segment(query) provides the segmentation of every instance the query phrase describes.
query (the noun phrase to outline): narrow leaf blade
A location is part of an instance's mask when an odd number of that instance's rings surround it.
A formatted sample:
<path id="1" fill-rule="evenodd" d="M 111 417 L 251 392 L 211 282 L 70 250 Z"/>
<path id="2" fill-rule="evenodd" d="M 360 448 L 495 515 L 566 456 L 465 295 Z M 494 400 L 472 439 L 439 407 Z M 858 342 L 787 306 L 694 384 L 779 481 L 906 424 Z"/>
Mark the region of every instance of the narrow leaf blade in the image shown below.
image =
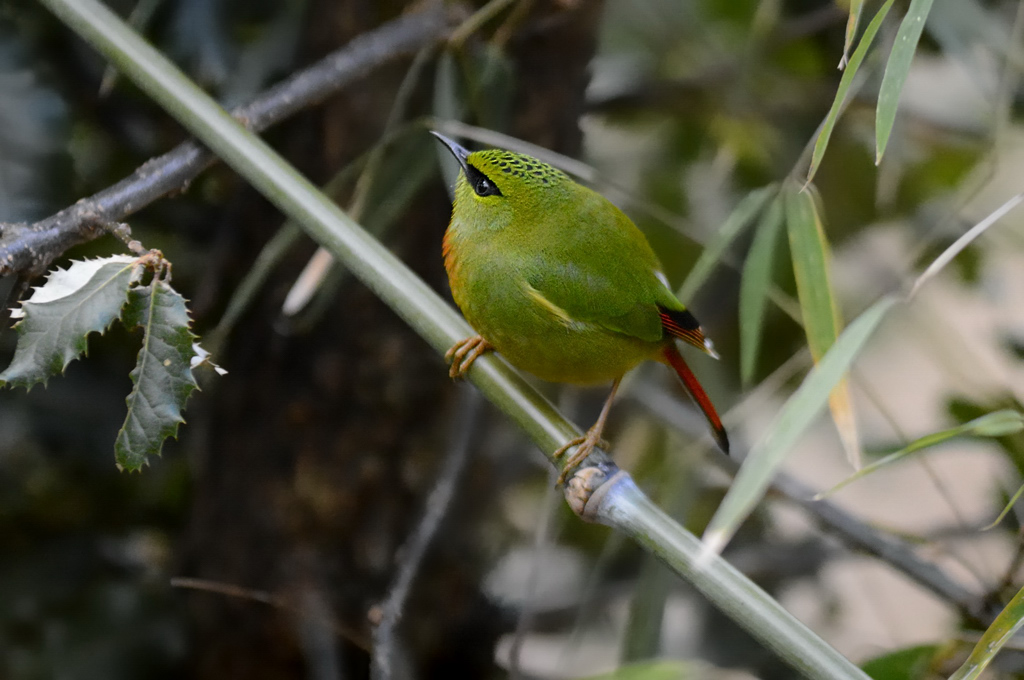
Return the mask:
<path id="1" fill-rule="evenodd" d="M 885 151 L 894 123 L 901 92 L 908 75 L 915 51 L 934 0 L 912 0 L 909 9 L 900 26 L 886 67 L 881 86 L 876 111 L 876 164 L 880 163 Z"/>
<path id="2" fill-rule="evenodd" d="M 822 222 L 819 215 L 812 186 L 801 192 L 794 182 L 789 184 L 784 192 L 787 229 L 795 278 L 807 340 L 813 358 L 817 363 L 835 342 L 841 327 L 839 310 L 832 288 L 829 270 L 830 253 Z M 860 466 L 860 449 L 847 380 L 843 379 L 835 386 L 830 397 L 830 405 L 833 417 L 848 457 L 855 468 Z"/>
<path id="3" fill-rule="evenodd" d="M 829 271 L 830 251 L 812 191 L 802 191 L 793 183 L 788 183 L 784 194 L 785 216 L 795 280 L 809 348 L 815 361 L 819 361 L 838 336 L 838 310 L 831 287 Z"/>
<path id="4" fill-rule="evenodd" d="M 122 320 L 127 327 L 142 327 L 144 335 L 136 366 L 130 374 L 134 386 L 126 401 L 128 408 L 127 416 L 115 442 L 115 458 L 119 469 L 134 471 L 140 469 L 150 455 L 159 455 L 164 439 L 176 436 L 179 423 L 184 422 L 181 413 L 190 394 L 197 386 L 191 370 L 195 337 L 190 330 L 190 320 L 184 298 L 163 280 L 155 279 L 150 285 L 131 288 Z"/>
<path id="5" fill-rule="evenodd" d="M 887 0 L 869 24 L 842 75 L 835 99 L 829 112 L 826 117 L 814 146 L 807 179 L 808 183 L 812 181 L 823 157 L 836 122 L 843 108 L 848 93 L 855 77 L 885 17 L 893 4 L 893 0 Z"/>
<path id="6" fill-rule="evenodd" d="M 775 472 L 797 441 L 824 409 L 830 393 L 843 377 L 858 353 L 872 335 L 886 314 L 898 300 L 888 295 L 876 302 L 851 323 L 833 346 L 807 376 L 799 388 L 786 402 L 762 439 L 751 451 L 705 532 L 703 538 L 706 552 L 719 553 L 753 509 L 761 500 Z"/>
<path id="7" fill-rule="evenodd" d="M 739 306 L 741 364 L 741 378 L 744 385 L 749 385 L 753 379 L 760 350 L 763 325 L 779 232 L 783 223 L 784 201 L 780 195 L 769 206 L 759 221 L 754 238 L 744 264 L 741 280 Z"/>
<path id="8" fill-rule="evenodd" d="M 689 302 L 711 274 L 713 269 L 739 234 L 754 220 L 778 188 L 774 185 L 770 185 L 752 192 L 742 199 L 721 227 L 710 244 L 705 248 L 685 279 L 676 296 L 685 303 Z"/>
<path id="9" fill-rule="evenodd" d="M 956 427 L 930 434 L 915 440 L 903 448 L 880 459 L 873 463 L 862 468 L 826 491 L 816 495 L 815 500 L 823 499 L 849 484 L 882 468 L 897 462 L 918 451 L 940 444 L 956 437 L 970 435 L 984 437 L 998 437 L 1016 433 L 1024 429 L 1024 415 L 1012 409 L 1007 409 L 988 414 Z"/>
<path id="10" fill-rule="evenodd" d="M 848 61 L 848 57 L 858 28 L 863 9 L 863 0 L 851 0 L 849 14 L 846 29 L 844 48 L 843 56 L 840 63 L 840 69 L 844 69 Z"/>
<path id="11" fill-rule="evenodd" d="M 996 518 L 989 525 L 982 527 L 981 531 L 987 531 L 993 529 L 1001 523 L 1014 507 L 1024 493 L 1024 485 L 1021 485 L 1004 506 L 1003 508 Z"/>
<path id="12" fill-rule="evenodd" d="M 75 262 L 66 270 L 55 270 L 22 306 L 12 311 L 12 317 L 21 319 L 16 325 L 19 336 L 12 363 L 0 374 L 0 384 L 30 387 L 62 372 L 70 362 L 86 352 L 88 334 L 103 331 L 120 315 L 131 279 L 135 257 L 116 256 L 109 258 Z"/>
<path id="13" fill-rule="evenodd" d="M 971 243 L 1000 219 L 1012 210 L 1024 200 L 1024 191 L 1012 197 L 966 232 L 937 257 L 916 280 L 908 296 L 912 298 L 925 283 L 940 272 L 950 262 Z"/>
<path id="14" fill-rule="evenodd" d="M 973 680 L 978 678 L 991 661 L 1002 648 L 1024 624 L 1024 589 L 1020 589 L 984 633 L 963 665 L 951 676 L 949 680 Z"/>

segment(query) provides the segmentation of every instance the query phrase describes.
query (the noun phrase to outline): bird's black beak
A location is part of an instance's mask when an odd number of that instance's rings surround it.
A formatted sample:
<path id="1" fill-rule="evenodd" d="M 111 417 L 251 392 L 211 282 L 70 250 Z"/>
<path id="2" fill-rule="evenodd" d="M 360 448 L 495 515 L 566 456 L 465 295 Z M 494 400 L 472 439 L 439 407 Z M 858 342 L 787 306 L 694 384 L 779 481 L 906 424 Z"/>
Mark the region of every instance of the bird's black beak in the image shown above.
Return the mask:
<path id="1" fill-rule="evenodd" d="M 469 151 L 451 139 L 435 131 L 429 131 L 445 145 L 455 158 L 464 171 L 468 173 L 467 163 L 467 159 L 470 154 Z"/>

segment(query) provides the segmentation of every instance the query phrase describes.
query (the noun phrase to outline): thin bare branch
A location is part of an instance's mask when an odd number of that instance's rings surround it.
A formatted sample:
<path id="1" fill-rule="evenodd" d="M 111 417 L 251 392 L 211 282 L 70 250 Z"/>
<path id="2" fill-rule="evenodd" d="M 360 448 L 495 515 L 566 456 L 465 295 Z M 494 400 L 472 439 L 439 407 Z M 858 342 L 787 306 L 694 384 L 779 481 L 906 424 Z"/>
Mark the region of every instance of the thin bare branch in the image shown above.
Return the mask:
<path id="1" fill-rule="evenodd" d="M 477 427 L 482 400 L 478 390 L 461 384 L 456 416 L 453 425 L 453 439 L 437 481 L 427 500 L 423 517 L 400 552 L 402 559 L 386 599 L 378 608 L 379 620 L 373 633 L 371 677 L 375 680 L 387 680 L 393 677 L 397 646 L 395 633 L 413 582 L 426 552 L 447 512 L 458 480 L 465 465 Z"/>
<path id="2" fill-rule="evenodd" d="M 208 592 L 228 597 L 258 602 L 289 613 L 296 616 L 301 616 L 307 613 L 307 609 L 289 598 L 266 591 L 247 588 L 233 584 L 205 579 L 188 577 L 174 577 L 169 580 L 172 587 Z M 349 629 L 332 618 L 325 621 L 335 633 L 354 645 L 364 650 L 369 650 L 369 645 L 365 636 L 361 632 Z"/>

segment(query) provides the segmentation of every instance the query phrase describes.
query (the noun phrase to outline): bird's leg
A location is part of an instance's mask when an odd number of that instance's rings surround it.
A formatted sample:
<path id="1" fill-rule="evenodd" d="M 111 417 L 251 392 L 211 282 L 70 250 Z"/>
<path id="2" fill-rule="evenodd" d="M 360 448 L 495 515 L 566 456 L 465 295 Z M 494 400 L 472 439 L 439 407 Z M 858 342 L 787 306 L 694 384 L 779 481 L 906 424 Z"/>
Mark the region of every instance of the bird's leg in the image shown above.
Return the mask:
<path id="1" fill-rule="evenodd" d="M 451 363 L 449 374 L 452 379 L 459 378 L 464 376 L 474 361 L 481 355 L 494 349 L 492 345 L 480 335 L 475 335 L 458 342 L 445 353 L 445 360 Z"/>
<path id="2" fill-rule="evenodd" d="M 566 477 L 597 447 L 607 448 L 608 444 L 601 436 L 617 390 L 621 381 L 621 377 L 615 380 L 597 421 L 587 432 L 586 435 L 572 439 L 553 453 L 553 457 L 558 458 L 565 454 L 573 445 L 578 447 L 565 463 L 556 484 L 564 484 Z"/>

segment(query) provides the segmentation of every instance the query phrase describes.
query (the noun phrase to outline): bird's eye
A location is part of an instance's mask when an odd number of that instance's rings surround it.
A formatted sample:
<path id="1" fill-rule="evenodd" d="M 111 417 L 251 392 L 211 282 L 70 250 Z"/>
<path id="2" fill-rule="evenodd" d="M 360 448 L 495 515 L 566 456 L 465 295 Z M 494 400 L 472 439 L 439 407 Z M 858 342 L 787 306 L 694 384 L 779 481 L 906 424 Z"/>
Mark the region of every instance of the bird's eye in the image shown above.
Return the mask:
<path id="1" fill-rule="evenodd" d="M 479 170 L 471 165 L 466 165 L 467 178 L 471 186 L 476 194 L 481 197 L 502 195 L 497 186 L 485 175 Z"/>
<path id="2" fill-rule="evenodd" d="M 489 180 L 487 178 L 481 177 L 476 182 L 474 186 L 474 191 L 480 196 L 489 196 L 497 193 L 497 189 L 493 183 Z"/>

